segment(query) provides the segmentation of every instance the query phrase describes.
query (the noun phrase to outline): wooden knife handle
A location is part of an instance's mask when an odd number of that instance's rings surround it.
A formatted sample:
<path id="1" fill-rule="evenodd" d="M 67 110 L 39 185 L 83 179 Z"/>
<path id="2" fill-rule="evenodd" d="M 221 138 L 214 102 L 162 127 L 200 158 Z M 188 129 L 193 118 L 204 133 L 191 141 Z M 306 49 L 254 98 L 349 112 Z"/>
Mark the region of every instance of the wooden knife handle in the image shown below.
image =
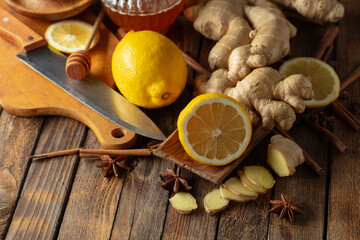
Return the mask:
<path id="1" fill-rule="evenodd" d="M 35 32 L 24 24 L 10 13 L 2 8 L 0 6 L 0 36 L 5 39 L 15 44 L 20 47 L 21 47 L 22 51 L 27 52 L 38 48 L 47 45 L 47 43 L 44 38 Z"/>

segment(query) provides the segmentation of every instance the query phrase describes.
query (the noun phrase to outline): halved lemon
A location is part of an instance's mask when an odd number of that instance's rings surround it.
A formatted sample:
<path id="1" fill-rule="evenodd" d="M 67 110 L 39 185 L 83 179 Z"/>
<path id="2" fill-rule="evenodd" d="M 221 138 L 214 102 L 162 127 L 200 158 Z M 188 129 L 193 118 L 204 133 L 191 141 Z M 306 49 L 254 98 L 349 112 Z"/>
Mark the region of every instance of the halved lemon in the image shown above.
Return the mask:
<path id="1" fill-rule="evenodd" d="M 302 74 L 311 78 L 312 86 L 314 93 L 314 98 L 311 100 L 306 100 L 305 103 L 307 107 L 322 107 L 327 105 L 336 100 L 339 95 L 340 89 L 340 81 L 338 76 L 333 68 L 325 62 L 322 61 L 315 58 L 307 57 L 299 57 L 287 61 L 283 63 L 280 67 L 279 71 L 285 78 L 293 74 Z"/>
<path id="2" fill-rule="evenodd" d="M 45 33 L 45 38 L 49 45 L 53 48 L 59 51 L 67 53 L 71 53 L 79 50 L 83 50 L 90 35 L 93 26 L 85 22 L 76 20 L 64 20 L 66 21 L 61 21 L 53 24 L 48 27 Z M 100 35 L 98 31 L 95 35 L 94 39 L 91 45 L 90 44 L 90 49 L 96 45 L 99 39 Z"/>
<path id="3" fill-rule="evenodd" d="M 179 116 L 177 124 L 180 142 L 190 157 L 202 163 L 212 165 L 226 165 L 239 157 L 246 149 L 250 141 L 252 133 L 252 128 L 250 119 L 245 109 L 235 100 L 223 94 L 215 93 L 207 93 L 194 98 L 182 111 Z"/>

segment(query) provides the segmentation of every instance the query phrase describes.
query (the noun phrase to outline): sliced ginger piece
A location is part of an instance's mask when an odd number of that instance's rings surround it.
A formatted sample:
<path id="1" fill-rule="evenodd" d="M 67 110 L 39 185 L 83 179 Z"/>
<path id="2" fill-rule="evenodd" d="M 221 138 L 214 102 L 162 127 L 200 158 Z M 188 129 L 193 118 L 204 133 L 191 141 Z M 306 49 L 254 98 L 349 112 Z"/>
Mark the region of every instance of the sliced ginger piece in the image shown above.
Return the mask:
<path id="1" fill-rule="evenodd" d="M 225 186 L 221 185 L 220 187 L 220 191 L 221 197 L 227 199 L 237 202 L 246 202 L 250 200 L 246 199 L 245 199 L 241 197 L 238 195 L 236 195 L 231 191 L 227 188 Z"/>
<path id="2" fill-rule="evenodd" d="M 224 187 L 228 189 L 236 195 L 246 200 L 253 200 L 257 198 L 258 196 L 258 194 L 246 188 L 242 183 L 240 179 L 236 177 L 233 177 L 229 179 L 223 184 Z"/>
<path id="3" fill-rule="evenodd" d="M 303 163 L 305 160 L 302 149 L 295 143 L 289 139 L 284 137 L 280 135 L 276 135 L 271 138 L 268 148 L 267 162 L 270 166 L 277 174 L 277 175 L 282 177 L 291 175 L 295 173 L 295 167 Z"/>
<path id="4" fill-rule="evenodd" d="M 271 189 L 275 183 L 275 181 L 272 175 L 269 170 L 261 166 L 246 166 L 248 167 L 244 167 L 246 177 L 254 184 L 260 187 L 266 188 L 267 189 Z"/>
<path id="5" fill-rule="evenodd" d="M 205 196 L 203 201 L 206 212 L 210 213 L 208 214 L 213 214 L 221 211 L 225 209 L 228 205 L 230 201 L 229 200 L 229 199 L 222 198 L 221 195 L 220 189 L 214 189 Z"/>
<path id="6" fill-rule="evenodd" d="M 198 206 L 196 202 L 196 200 L 190 193 L 184 192 L 178 192 L 171 198 L 169 200 L 173 208 L 177 211 L 182 214 L 189 214 L 194 210 L 198 208 Z"/>
<path id="7" fill-rule="evenodd" d="M 237 172 L 240 178 L 243 185 L 248 189 L 259 194 L 263 194 L 267 192 L 267 189 L 259 186 L 251 182 L 246 176 L 244 170 L 241 170 Z"/>

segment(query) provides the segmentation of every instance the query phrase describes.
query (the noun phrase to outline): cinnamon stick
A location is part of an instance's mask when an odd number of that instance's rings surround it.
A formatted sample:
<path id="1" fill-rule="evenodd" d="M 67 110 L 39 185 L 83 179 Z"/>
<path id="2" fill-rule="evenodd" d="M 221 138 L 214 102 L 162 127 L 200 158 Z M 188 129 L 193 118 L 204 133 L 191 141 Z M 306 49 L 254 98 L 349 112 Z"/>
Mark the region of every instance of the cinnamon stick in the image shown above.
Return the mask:
<path id="1" fill-rule="evenodd" d="M 323 61 L 327 61 L 327 60 L 330 54 L 333 49 L 333 45 L 335 40 L 339 33 L 340 28 L 339 27 L 335 25 L 331 25 L 327 30 L 324 35 L 320 42 L 320 43 L 316 51 L 315 50 L 314 58 L 321 59 L 324 57 Z"/>
<path id="2" fill-rule="evenodd" d="M 325 137 L 341 152 L 343 152 L 348 149 L 347 145 L 344 143 L 332 133 L 327 129 L 323 127 L 317 123 L 309 120 L 304 114 L 301 114 L 301 119 L 310 126 L 312 127 L 319 133 Z"/>
<path id="3" fill-rule="evenodd" d="M 321 41 L 318 48 L 315 53 L 313 57 L 320 59 L 324 57 L 327 61 L 327 59 L 333 49 L 333 45 L 336 38 L 339 32 L 339 26 L 333 25 L 328 28 Z M 340 102 L 336 100 L 330 104 L 330 105 L 334 112 L 338 115 L 353 128 L 358 132 L 360 129 L 360 120 L 347 110 Z M 360 77 L 360 66 L 354 70 L 346 80 L 341 83 L 340 90 L 344 89 Z M 318 131 L 319 129 L 317 126 L 316 128 Z"/>
<path id="4" fill-rule="evenodd" d="M 83 156 L 92 157 L 105 155 L 114 156 L 151 156 L 152 154 L 152 150 L 148 149 L 122 149 L 114 150 L 98 149 L 94 149 L 74 148 L 76 149 L 71 149 L 53 152 L 35 155 L 30 156 L 29 159 L 36 159 L 34 158 L 40 159 L 49 158 L 58 156 L 62 156 L 71 155 L 79 153 L 80 157 Z"/>
<path id="5" fill-rule="evenodd" d="M 360 78 L 360 66 L 359 66 L 343 81 L 341 81 L 340 87 L 340 91 L 342 91 L 355 81 Z"/>
<path id="6" fill-rule="evenodd" d="M 304 155 L 305 161 L 306 164 L 320 176 L 322 176 L 324 172 L 323 170 L 311 157 L 303 148 L 302 150 Z M 296 143 L 287 132 L 286 132 L 278 126 L 275 126 L 275 128 L 273 130 L 274 133 L 279 134 L 290 139 L 291 140 Z"/>
<path id="7" fill-rule="evenodd" d="M 180 49 L 185 61 L 187 65 L 198 73 L 204 75 L 210 76 L 211 74 L 211 73 L 195 60 L 183 51 Z M 116 32 L 115 34 L 118 39 L 122 39 L 126 34 L 126 31 L 124 30 L 125 29 L 119 28 Z"/>
<path id="8" fill-rule="evenodd" d="M 333 111 L 336 113 L 355 130 L 358 131 L 360 130 L 360 122 L 358 118 L 356 117 L 351 113 L 341 104 L 337 101 L 335 101 L 330 104 L 330 105 Z"/>
<path id="9" fill-rule="evenodd" d="M 292 18 L 297 19 L 304 22 L 312 23 L 318 25 L 324 25 L 324 23 L 323 21 L 314 19 L 308 18 L 296 12 L 295 11 L 282 9 L 282 10 L 286 16 Z"/>
<path id="10" fill-rule="evenodd" d="M 81 148 L 74 148 L 76 149 L 71 149 L 58 151 L 47 153 L 35 155 L 29 156 L 29 159 L 33 159 L 37 158 L 39 160 L 41 159 L 54 157 L 59 156 L 64 156 L 76 154 L 80 152 Z"/>
<path id="11" fill-rule="evenodd" d="M 94 154 L 118 156 L 150 156 L 152 155 L 152 151 L 151 150 L 146 148 L 147 149 L 118 149 L 114 150 L 100 149 L 82 149 L 81 148 L 80 153 L 89 154 Z"/>

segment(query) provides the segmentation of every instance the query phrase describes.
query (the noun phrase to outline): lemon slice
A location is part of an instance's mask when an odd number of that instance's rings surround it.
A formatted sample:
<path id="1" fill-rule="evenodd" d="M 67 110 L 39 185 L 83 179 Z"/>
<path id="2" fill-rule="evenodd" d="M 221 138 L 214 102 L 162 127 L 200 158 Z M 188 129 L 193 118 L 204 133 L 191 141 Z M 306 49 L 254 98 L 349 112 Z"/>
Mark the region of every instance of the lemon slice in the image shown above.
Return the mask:
<path id="1" fill-rule="evenodd" d="M 246 149 L 250 141 L 252 133 L 252 128 L 250 119 L 245 109 L 235 100 L 223 94 L 215 93 L 207 93 L 194 98 L 183 110 L 180 114 L 177 123 L 179 135 L 179 139 L 183 147 L 190 157 L 202 163 L 212 165 L 225 165 L 238 158 Z"/>
<path id="2" fill-rule="evenodd" d="M 302 74 L 311 78 L 312 86 L 314 93 L 314 98 L 311 100 L 306 100 L 305 103 L 307 107 L 322 107 L 327 105 L 336 100 L 339 95 L 340 89 L 340 81 L 338 76 L 335 71 L 331 66 L 324 62 L 320 60 L 314 58 L 308 57 L 299 57 L 287 61 L 282 64 L 279 71 L 285 78 L 293 74 Z"/>
<path id="3" fill-rule="evenodd" d="M 71 53 L 79 50 L 83 50 L 88 39 L 90 35 L 93 26 L 85 22 L 76 20 L 68 20 L 64 21 L 61 21 L 53 24 L 48 27 L 45 33 L 45 38 L 49 45 L 53 48 L 59 51 L 67 53 Z M 99 30 L 95 35 L 94 39 L 90 47 L 90 49 L 96 45 L 100 37 Z"/>

